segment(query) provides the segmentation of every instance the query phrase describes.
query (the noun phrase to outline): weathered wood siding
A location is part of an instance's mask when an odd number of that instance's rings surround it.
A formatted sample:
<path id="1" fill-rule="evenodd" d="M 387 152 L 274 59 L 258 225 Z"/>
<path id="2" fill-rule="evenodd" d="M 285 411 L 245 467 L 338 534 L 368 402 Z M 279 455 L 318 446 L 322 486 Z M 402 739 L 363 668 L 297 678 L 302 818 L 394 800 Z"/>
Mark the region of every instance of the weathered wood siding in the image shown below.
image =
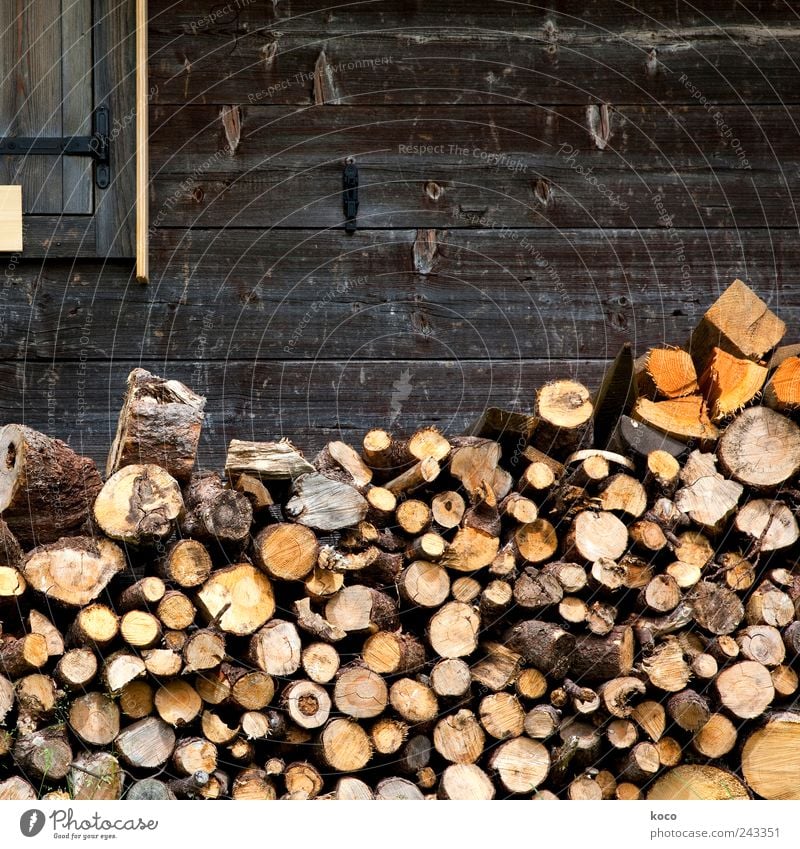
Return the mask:
<path id="1" fill-rule="evenodd" d="M 322 3 L 249 0 L 150 0 L 152 282 L 138 287 L 128 263 L 10 263 L 0 293 L 0 419 L 30 422 L 100 457 L 110 441 L 126 372 L 137 363 L 185 381 L 209 396 L 209 421 L 203 441 L 203 462 L 218 462 L 228 438 L 289 436 L 310 450 L 335 435 L 354 440 L 369 426 L 389 423 L 400 430 L 427 421 L 456 432 L 490 403 L 529 409 L 535 385 L 567 373 L 594 385 L 623 340 L 631 339 L 639 352 L 658 342 L 682 342 L 709 301 L 736 276 L 749 281 L 789 323 L 793 342 L 800 313 L 798 210 L 800 195 L 800 3 L 662 2 L 561 2 L 545 5 L 481 0 L 418 2 L 387 0 L 324 8 Z M 358 232 L 344 234 L 340 174 L 346 156 L 355 156 L 361 181 Z"/>

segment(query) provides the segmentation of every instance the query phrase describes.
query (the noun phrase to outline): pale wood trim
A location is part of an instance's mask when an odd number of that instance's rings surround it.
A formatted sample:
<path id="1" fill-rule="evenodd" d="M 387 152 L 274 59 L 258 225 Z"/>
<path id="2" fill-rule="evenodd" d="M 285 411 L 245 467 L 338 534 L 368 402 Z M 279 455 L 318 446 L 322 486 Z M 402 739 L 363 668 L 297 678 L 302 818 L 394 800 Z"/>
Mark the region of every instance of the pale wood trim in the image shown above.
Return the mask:
<path id="1" fill-rule="evenodd" d="M 22 205 L 22 187 L 18 185 L 0 186 L 0 252 L 21 252 L 23 248 Z"/>

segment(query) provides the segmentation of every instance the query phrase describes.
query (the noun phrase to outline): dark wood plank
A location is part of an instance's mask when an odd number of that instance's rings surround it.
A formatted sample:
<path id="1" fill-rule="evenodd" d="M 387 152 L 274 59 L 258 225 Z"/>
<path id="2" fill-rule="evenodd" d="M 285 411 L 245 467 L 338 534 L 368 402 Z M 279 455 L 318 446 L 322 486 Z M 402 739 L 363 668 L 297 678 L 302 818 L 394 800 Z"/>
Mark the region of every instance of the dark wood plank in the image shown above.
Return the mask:
<path id="1" fill-rule="evenodd" d="M 214 4 L 210 1 L 175 6 L 163 0 L 151 10 L 151 77 L 157 88 L 155 99 L 164 104 L 246 102 L 250 96 L 267 103 L 313 104 L 313 71 L 323 48 L 330 70 L 329 95 L 337 103 L 587 103 L 597 99 L 614 103 L 691 102 L 695 90 L 713 103 L 796 102 L 800 91 L 798 8 L 796 3 L 758 4 L 710 3 L 693 10 L 689 2 L 642 4 L 640 12 L 621 2 L 548 5 L 504 2 L 468 3 L 465 11 L 449 2 L 352 4 L 319 12 L 321 4 L 277 6 L 266 3 Z"/>
<path id="2" fill-rule="evenodd" d="M 612 358 L 625 341 L 632 341 L 637 354 L 654 344 L 680 344 L 717 294 L 737 276 L 749 282 L 789 324 L 788 342 L 795 341 L 800 320 L 800 244 L 794 236 L 766 230 L 715 231 L 689 230 L 578 230 L 502 231 L 439 231 L 430 274 L 419 274 L 414 268 L 414 231 L 359 231 L 350 239 L 337 232 L 159 230 L 154 235 L 152 247 L 153 274 L 149 287 L 135 284 L 130 266 L 120 263 L 23 265 L 12 269 L 4 290 L 5 333 L 0 334 L 0 357 L 113 359 L 143 357 L 171 362 L 221 358 L 264 360 L 373 358 L 394 359 Z"/>
<path id="3" fill-rule="evenodd" d="M 92 87 L 92 0 L 62 0 L 62 110 L 63 132 L 65 136 L 79 135 L 86 136 L 91 135 L 94 98 Z M 90 159 L 81 157 L 65 157 L 62 164 L 63 176 L 63 194 L 62 209 L 65 214 L 92 214 L 94 210 L 93 181 L 93 167 Z"/>
<path id="4" fill-rule="evenodd" d="M 599 361 L 434 362 L 416 361 L 375 362 L 371 361 L 296 363 L 210 361 L 193 363 L 115 362 L 100 367 L 82 362 L 0 364 L 0 381 L 5 388 L 0 395 L 0 422 L 22 422 L 63 440 L 104 464 L 113 436 L 128 370 L 140 365 L 166 377 L 180 379 L 209 398 L 200 454 L 202 464 L 221 468 L 227 443 L 231 438 L 266 439 L 289 437 L 310 455 L 332 438 L 357 443 L 370 427 L 385 427 L 402 434 L 425 424 L 435 424 L 448 434 L 459 434 L 489 405 L 530 411 L 536 387 L 550 379 L 571 375 L 593 387 L 600 381 L 606 363 Z"/>
<path id="5" fill-rule="evenodd" d="M 226 7 L 213 0 L 193 0 L 188 4 L 172 0 L 149 0 L 149 13 L 152 25 L 162 31 L 177 33 L 205 31 L 215 27 L 241 28 L 259 25 L 274 26 L 287 33 L 315 34 L 324 31 L 330 35 L 375 30 L 382 31 L 413 26 L 432 28 L 469 27 L 490 30 L 511 30 L 536 31 L 544 19 L 550 20 L 558 30 L 652 30 L 659 27 L 683 33 L 690 27 L 722 37 L 738 34 L 740 38 L 751 36 L 760 24 L 773 26 L 797 22 L 799 5 L 792 0 L 748 0 L 747 4 L 725 0 L 612 0 L 555 0 L 546 4 L 519 0 L 461 0 L 456 4 L 446 0 L 429 0 L 424 4 L 411 0 L 351 0 L 333 5 L 327 0 L 294 0 L 290 3 L 259 4 L 241 0 Z"/>
<path id="6" fill-rule="evenodd" d="M 659 227 L 667 214 L 677 227 L 729 227 L 778 226 L 797 227 L 800 194 L 800 129 L 787 107 L 725 107 L 718 116 L 702 107 L 623 106 L 611 109 L 608 143 L 600 150 L 584 107 L 487 106 L 478 113 L 473 107 L 430 107 L 352 106 L 329 109 L 243 106 L 240 143 L 232 154 L 216 106 L 154 107 L 151 117 L 152 218 L 155 226 L 342 227 L 341 174 L 344 158 L 354 155 L 360 170 L 360 227 L 469 227 L 477 219 L 508 227 Z"/>
<path id="7" fill-rule="evenodd" d="M 112 130 L 112 177 L 110 186 L 106 189 L 95 188 L 95 211 L 97 235 L 97 252 L 100 257 L 135 257 L 135 128 L 135 0 L 94 0 L 93 34 L 95 55 L 94 76 L 95 99 L 96 105 L 107 104 L 111 110 Z"/>
<path id="8" fill-rule="evenodd" d="M 62 67 L 59 58 L 62 45 L 61 0 L 5 0 L 0 7 L 0 137 L 62 137 Z M 60 157 L 35 156 L 0 156 L 0 183 L 22 185 L 23 213 L 59 214 L 62 209 L 62 161 Z"/>
<path id="9" fill-rule="evenodd" d="M 22 258 L 26 260 L 41 258 L 52 260 L 68 258 L 76 259 L 85 258 L 93 259 L 97 257 L 95 221 L 93 216 L 49 215 L 28 215 L 23 218 L 23 247 Z M 7 257 L 0 260 L 3 265 L 12 258 Z M 19 256 L 14 261 L 19 261 Z"/>

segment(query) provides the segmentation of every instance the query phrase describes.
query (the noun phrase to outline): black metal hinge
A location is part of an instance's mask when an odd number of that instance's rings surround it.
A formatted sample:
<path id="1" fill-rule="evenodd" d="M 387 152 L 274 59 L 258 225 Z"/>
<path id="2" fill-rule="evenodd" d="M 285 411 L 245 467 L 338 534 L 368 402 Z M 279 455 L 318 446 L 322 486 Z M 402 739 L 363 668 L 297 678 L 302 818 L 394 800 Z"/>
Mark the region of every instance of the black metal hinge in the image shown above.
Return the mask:
<path id="1" fill-rule="evenodd" d="M 105 189 L 110 185 L 111 174 L 110 167 L 110 113 L 108 107 L 100 106 L 93 112 L 93 131 L 91 136 L 75 136 L 66 138 L 38 137 L 29 138 L 21 137 L 0 138 L 0 155 L 26 156 L 31 155 L 64 156 L 84 156 L 93 158 L 95 181 L 98 188 Z"/>
<path id="2" fill-rule="evenodd" d="M 359 204 L 358 192 L 359 182 L 358 169 L 352 156 L 348 157 L 345 162 L 345 166 L 343 170 L 343 207 L 345 218 L 345 231 L 349 234 L 355 233 L 356 228 L 356 220 Z"/>

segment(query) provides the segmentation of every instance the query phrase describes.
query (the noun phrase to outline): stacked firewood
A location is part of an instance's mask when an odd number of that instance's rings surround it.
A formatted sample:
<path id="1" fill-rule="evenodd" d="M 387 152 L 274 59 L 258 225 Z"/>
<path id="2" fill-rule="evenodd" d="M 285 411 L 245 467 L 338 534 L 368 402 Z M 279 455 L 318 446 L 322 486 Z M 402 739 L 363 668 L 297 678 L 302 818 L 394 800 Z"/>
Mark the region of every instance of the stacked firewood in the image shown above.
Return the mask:
<path id="1" fill-rule="evenodd" d="M 795 711 L 800 647 L 800 572 L 795 568 L 800 492 L 793 488 L 800 466 L 800 360 L 797 349 L 777 349 L 785 326 L 743 283 L 736 281 L 710 309 L 685 348 L 654 348 L 637 360 L 626 345 L 595 396 L 573 379 L 542 386 L 530 415 L 491 408 L 465 436 L 449 437 L 426 427 L 403 439 L 372 429 L 358 447 L 332 441 L 311 461 L 289 442 L 231 442 L 223 475 L 195 468 L 205 401 L 185 386 L 138 369 L 131 374 L 104 481 L 93 464 L 61 442 L 17 424 L 0 429 L 0 798 L 475 799 L 800 798 L 800 713 Z"/>

